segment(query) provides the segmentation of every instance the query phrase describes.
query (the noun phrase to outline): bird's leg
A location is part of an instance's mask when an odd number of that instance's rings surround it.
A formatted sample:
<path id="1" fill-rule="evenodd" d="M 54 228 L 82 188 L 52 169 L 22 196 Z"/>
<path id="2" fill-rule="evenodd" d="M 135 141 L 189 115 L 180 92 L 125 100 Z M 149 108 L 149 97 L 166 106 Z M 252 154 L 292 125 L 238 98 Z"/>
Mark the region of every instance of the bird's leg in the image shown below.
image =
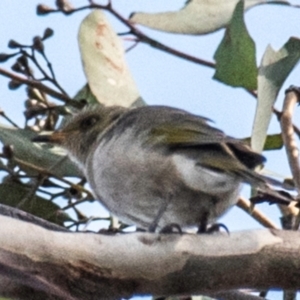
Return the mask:
<path id="1" fill-rule="evenodd" d="M 149 232 L 155 232 L 156 229 L 161 218 L 165 212 L 170 202 L 171 197 L 172 198 L 170 194 L 162 203 L 162 204 L 159 208 L 158 212 L 156 216 L 150 225 L 148 229 Z"/>
<path id="2" fill-rule="evenodd" d="M 207 229 L 208 221 L 208 212 L 205 212 L 202 216 L 198 229 L 197 233 L 202 234 L 202 233 L 206 233 Z"/>
<path id="3" fill-rule="evenodd" d="M 201 219 L 200 221 L 200 225 L 199 225 L 197 233 L 200 234 L 206 233 L 210 234 L 219 231 L 222 227 L 229 235 L 229 231 L 225 224 L 219 223 L 212 224 L 212 225 L 208 227 L 208 219 L 209 213 L 207 212 L 203 214 Z"/>

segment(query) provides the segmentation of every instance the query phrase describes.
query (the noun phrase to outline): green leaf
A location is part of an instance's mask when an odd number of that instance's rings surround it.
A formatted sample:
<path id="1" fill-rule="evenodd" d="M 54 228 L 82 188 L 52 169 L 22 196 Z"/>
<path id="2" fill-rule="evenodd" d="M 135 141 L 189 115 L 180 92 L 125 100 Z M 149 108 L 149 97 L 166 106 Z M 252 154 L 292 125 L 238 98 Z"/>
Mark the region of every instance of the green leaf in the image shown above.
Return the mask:
<path id="1" fill-rule="evenodd" d="M 82 177 L 82 175 L 74 163 L 67 158 L 65 158 L 66 154 L 62 149 L 56 146 L 34 143 L 30 140 L 37 134 L 29 129 L 19 129 L 12 127 L 10 127 L 0 124 L 0 140 L 5 145 L 13 145 L 13 153 L 14 157 L 32 165 L 49 171 L 53 174 L 59 177 L 70 176 Z M 37 173 L 32 168 L 28 168 L 25 164 L 17 164 L 26 172 L 31 175 L 36 175 Z"/>
<path id="2" fill-rule="evenodd" d="M 280 133 L 278 134 L 268 135 L 266 138 L 263 149 L 264 151 L 273 150 L 278 150 L 282 148 L 284 144 L 283 143 L 282 135 Z M 250 145 L 251 143 L 251 137 L 243 139 L 246 143 Z"/>
<path id="3" fill-rule="evenodd" d="M 70 221 L 72 220 L 69 215 L 62 211 L 59 206 L 49 200 L 43 198 L 39 196 L 35 195 L 27 199 L 31 192 L 31 188 L 24 185 L 20 183 L 14 182 L 7 182 L 0 184 L 0 203 L 3 204 L 8 205 L 12 207 L 16 207 L 27 212 L 44 219 L 62 226 L 65 221 Z"/>
<path id="4" fill-rule="evenodd" d="M 92 92 L 87 82 L 79 91 L 78 91 L 74 98 L 74 100 L 79 100 L 77 101 L 83 100 L 83 99 L 87 101 L 87 103 L 92 105 L 95 104 L 102 105 L 97 99 Z M 146 104 L 142 97 L 139 96 L 131 105 L 130 107 L 136 107 L 145 106 Z"/>
<path id="5" fill-rule="evenodd" d="M 294 38 L 290 38 L 286 44 L 278 51 L 274 51 L 270 46 L 268 46 L 263 56 L 261 64 L 259 68 L 258 83 L 258 97 L 255 117 L 253 126 L 251 144 L 253 149 L 259 152 L 262 150 L 271 118 L 272 114 L 272 109 L 277 97 L 278 93 L 284 82 L 297 63 L 299 62 L 300 56 L 300 39 Z"/>
<path id="6" fill-rule="evenodd" d="M 280 134 L 275 134 L 271 135 L 268 135 L 265 141 L 264 148 L 265 151 L 272 150 L 278 150 L 282 148 L 284 144 L 283 143 L 282 135 Z"/>
<path id="7" fill-rule="evenodd" d="M 77 101 L 83 100 L 83 99 L 87 101 L 88 104 L 97 104 L 101 105 L 102 104 L 98 102 L 97 99 L 92 92 L 87 82 L 79 91 L 78 91 L 74 98 L 74 100 L 79 100 Z"/>
<path id="8" fill-rule="evenodd" d="M 255 90 L 257 87 L 257 71 L 255 53 L 255 44 L 248 32 L 244 20 L 244 1 L 240 0 L 237 4 L 231 20 L 225 32 L 224 37 L 217 50 L 214 56 L 216 63 L 216 71 L 214 75 L 214 79 L 218 80 L 228 85 L 235 87 L 243 87 L 250 90 Z"/>

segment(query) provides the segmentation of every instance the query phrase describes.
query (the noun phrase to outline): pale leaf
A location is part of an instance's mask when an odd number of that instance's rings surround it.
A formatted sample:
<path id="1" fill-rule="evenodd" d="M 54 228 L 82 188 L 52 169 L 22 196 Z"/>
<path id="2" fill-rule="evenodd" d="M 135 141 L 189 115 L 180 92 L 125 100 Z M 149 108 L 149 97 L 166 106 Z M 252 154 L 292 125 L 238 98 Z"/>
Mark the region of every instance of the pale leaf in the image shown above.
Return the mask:
<path id="1" fill-rule="evenodd" d="M 300 56 L 300 39 L 290 38 L 286 44 L 278 51 L 274 51 L 270 46 L 268 46 L 263 56 L 261 64 L 259 68 L 258 83 L 258 97 L 255 117 L 253 126 L 251 142 L 251 147 L 258 152 L 262 151 L 266 139 L 267 131 L 271 118 L 272 112 L 272 108 L 276 100 L 279 91 L 285 80 L 295 66 L 299 62 Z"/>
<path id="2" fill-rule="evenodd" d="M 120 39 L 116 34 L 110 24 L 101 10 L 95 10 L 88 15 L 83 21 L 80 26 L 78 37 L 80 50 L 84 69 L 88 82 L 90 88 L 93 94 L 99 102 L 105 105 L 119 105 L 127 107 L 131 106 L 139 97 L 139 92 L 131 75 L 125 60 L 123 46 Z"/>
<path id="3" fill-rule="evenodd" d="M 226 26 L 231 19 L 235 7 L 239 0 L 192 0 L 187 2 L 186 6 L 179 11 L 156 13 L 146 13 L 138 12 L 131 15 L 130 20 L 133 23 L 143 25 L 153 29 L 169 32 L 183 34 L 199 35 L 213 32 Z M 287 4 L 289 3 L 286 1 L 248 0 L 245 0 L 245 10 L 257 5 L 266 3 Z"/>

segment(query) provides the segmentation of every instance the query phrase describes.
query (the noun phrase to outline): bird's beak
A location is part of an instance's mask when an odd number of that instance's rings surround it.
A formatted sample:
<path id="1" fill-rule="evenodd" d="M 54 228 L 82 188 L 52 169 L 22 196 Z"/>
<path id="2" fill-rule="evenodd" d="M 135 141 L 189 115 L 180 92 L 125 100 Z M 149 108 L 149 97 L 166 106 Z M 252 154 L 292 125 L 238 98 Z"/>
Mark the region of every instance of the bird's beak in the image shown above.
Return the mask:
<path id="1" fill-rule="evenodd" d="M 50 134 L 42 134 L 37 136 L 33 138 L 32 139 L 33 142 L 53 143 L 56 144 L 61 145 L 65 139 L 65 135 L 63 132 L 59 131 L 56 131 Z"/>

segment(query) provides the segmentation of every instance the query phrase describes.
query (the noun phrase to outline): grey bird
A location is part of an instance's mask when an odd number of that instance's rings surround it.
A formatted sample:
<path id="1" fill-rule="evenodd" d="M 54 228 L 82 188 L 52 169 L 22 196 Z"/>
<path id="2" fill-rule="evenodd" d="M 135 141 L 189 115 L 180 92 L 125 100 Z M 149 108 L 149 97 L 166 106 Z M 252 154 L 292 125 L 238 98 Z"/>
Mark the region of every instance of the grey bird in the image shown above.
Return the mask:
<path id="1" fill-rule="evenodd" d="M 40 135 L 34 138 L 34 142 L 49 142 L 57 144 L 66 149 L 71 159 L 75 161 L 83 171 L 97 199 L 114 215 L 124 222 L 152 231 L 176 223 L 182 228 L 197 226 L 204 232 L 207 225 L 215 222 L 224 212 L 237 203 L 241 184 L 248 183 L 260 189 L 268 189 L 268 179 L 256 173 L 253 169 L 264 162 L 264 157 L 252 150 L 240 140 L 227 136 L 221 131 L 211 126 L 208 119 L 174 108 L 163 106 L 148 106 L 131 109 L 118 106 L 107 107 L 97 106 L 90 106 L 77 114 L 62 128 L 48 135 Z"/>

